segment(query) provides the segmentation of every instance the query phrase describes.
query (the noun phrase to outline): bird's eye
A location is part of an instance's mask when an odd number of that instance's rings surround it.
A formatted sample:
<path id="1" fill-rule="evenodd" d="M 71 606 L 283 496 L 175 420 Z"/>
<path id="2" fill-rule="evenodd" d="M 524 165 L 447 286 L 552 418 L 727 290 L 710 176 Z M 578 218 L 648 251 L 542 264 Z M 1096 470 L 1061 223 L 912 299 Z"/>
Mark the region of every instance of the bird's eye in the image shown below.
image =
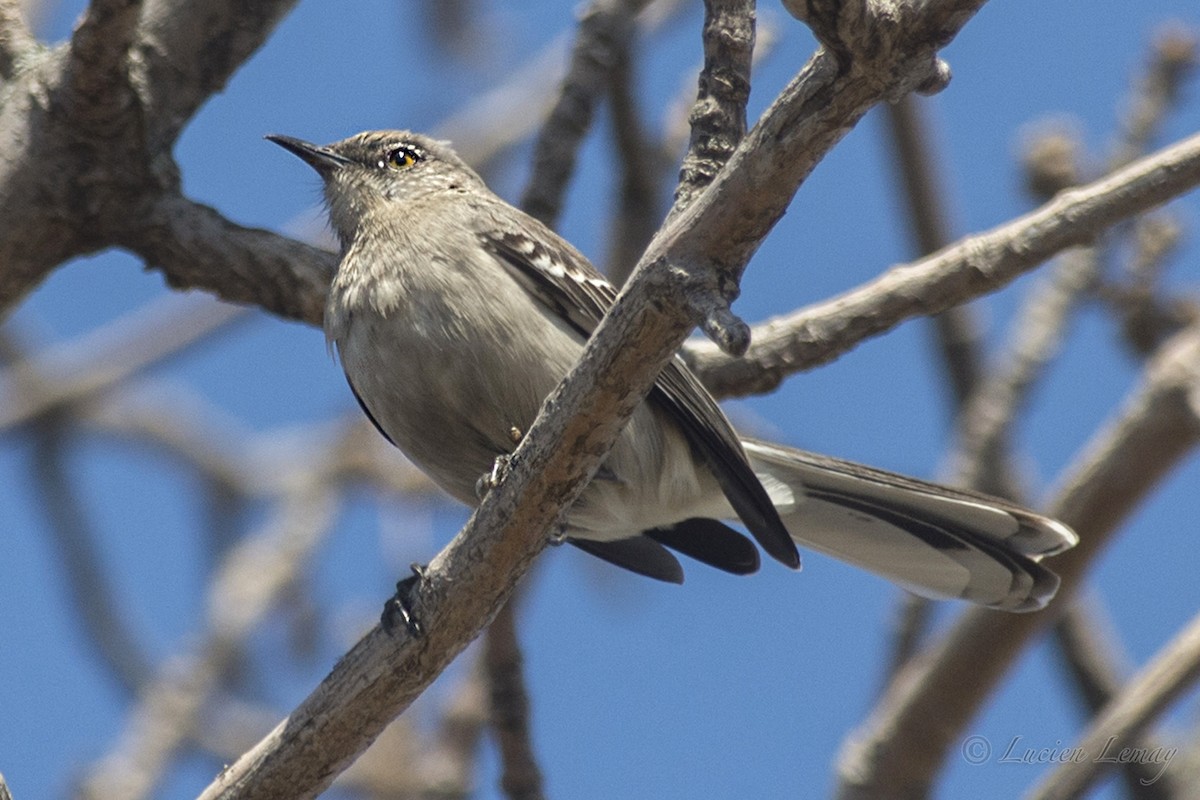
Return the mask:
<path id="1" fill-rule="evenodd" d="M 399 145 L 391 149 L 387 152 L 384 164 L 388 168 L 396 170 L 403 170 L 412 166 L 423 159 L 423 153 L 418 149 L 410 145 Z"/>

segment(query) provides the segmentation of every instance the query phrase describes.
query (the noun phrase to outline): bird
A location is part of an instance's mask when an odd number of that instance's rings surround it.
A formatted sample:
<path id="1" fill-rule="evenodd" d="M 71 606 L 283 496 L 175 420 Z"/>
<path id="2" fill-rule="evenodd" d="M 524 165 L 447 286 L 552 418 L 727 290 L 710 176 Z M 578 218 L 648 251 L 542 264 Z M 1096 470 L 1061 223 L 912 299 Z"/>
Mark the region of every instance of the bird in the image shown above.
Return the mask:
<path id="1" fill-rule="evenodd" d="M 478 505 L 488 475 L 514 450 L 548 396 L 578 360 L 588 338 L 615 300 L 617 290 L 576 248 L 545 225 L 497 196 L 447 142 L 406 130 L 367 131 L 325 146 L 274 133 L 265 137 L 305 161 L 321 178 L 329 223 L 340 245 L 340 260 L 329 290 L 323 325 L 355 398 L 376 428 L 449 495 L 470 506 Z M 677 553 L 733 574 L 751 574 L 760 568 L 759 548 L 789 568 L 800 568 L 798 545 L 842 559 L 930 599 L 958 599 L 1015 613 L 1041 609 L 1053 598 L 1061 581 L 1040 561 L 1074 546 L 1079 539 L 1069 526 L 1008 501 L 740 435 L 693 372 L 678 355 L 667 364 L 591 480 L 567 513 L 562 538 L 587 553 L 649 578 L 681 584 L 684 574 Z M 729 525 L 740 523 L 755 541 Z"/>

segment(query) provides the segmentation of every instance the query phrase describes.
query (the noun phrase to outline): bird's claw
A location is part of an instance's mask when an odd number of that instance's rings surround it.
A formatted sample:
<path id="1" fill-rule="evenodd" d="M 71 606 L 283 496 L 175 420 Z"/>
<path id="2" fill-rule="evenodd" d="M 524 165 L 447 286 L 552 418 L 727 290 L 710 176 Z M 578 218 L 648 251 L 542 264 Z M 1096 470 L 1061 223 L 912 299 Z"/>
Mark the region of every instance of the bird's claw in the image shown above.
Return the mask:
<path id="1" fill-rule="evenodd" d="M 482 500 L 489 492 L 500 484 L 509 471 L 512 456 L 505 454 L 497 456 L 490 471 L 478 479 L 475 489 L 478 499 Z"/>
<path id="2" fill-rule="evenodd" d="M 395 594 L 386 602 L 381 616 L 381 626 L 388 635 L 395 635 L 398 623 L 402 622 L 411 637 L 420 639 L 424 634 L 424 627 L 413 611 L 413 596 L 420 583 L 426 579 L 426 567 L 414 562 L 411 566 L 412 575 L 397 582 Z"/>

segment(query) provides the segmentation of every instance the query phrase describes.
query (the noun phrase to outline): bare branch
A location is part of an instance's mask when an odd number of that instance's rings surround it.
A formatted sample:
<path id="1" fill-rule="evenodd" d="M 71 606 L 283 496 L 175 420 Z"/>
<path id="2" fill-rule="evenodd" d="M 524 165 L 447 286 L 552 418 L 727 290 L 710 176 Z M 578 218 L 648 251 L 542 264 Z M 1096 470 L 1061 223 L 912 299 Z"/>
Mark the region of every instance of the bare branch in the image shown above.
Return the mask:
<path id="1" fill-rule="evenodd" d="M 680 167 L 680 175 L 671 216 L 680 213 L 712 180 L 729 159 L 746 133 L 746 105 L 749 97 L 752 60 L 755 42 L 755 0 L 706 0 L 703 32 L 704 64 L 700 72 L 698 93 L 689 118 L 691 129 L 689 148 Z"/>
<path id="2" fill-rule="evenodd" d="M 561 87 L 559 99 L 542 128 L 535 146 L 533 175 L 520 201 L 520 208 L 553 228 L 561 211 L 562 199 L 570 176 L 574 171 L 576 152 L 591 123 L 595 104 L 607 84 L 607 74 L 618 51 L 634 32 L 634 16 L 649 0 L 594 0 L 582 14 L 568 72 Z"/>
<path id="3" fill-rule="evenodd" d="M 917 253 L 924 255 L 935 252 L 951 242 L 949 215 L 944 206 L 941 180 L 931 150 L 932 138 L 920 98 L 908 95 L 895 102 L 882 106 L 889 128 L 904 191 L 907 216 L 911 222 L 912 240 Z M 938 351 L 950 382 L 955 410 L 962 405 L 978 383 L 982 372 L 983 354 L 979 325 L 970 309 L 964 306 L 954 306 L 932 317 Z"/>
<path id="4" fill-rule="evenodd" d="M 1110 702 L 1120 694 L 1125 680 L 1127 658 L 1116 656 L 1120 645 L 1107 614 L 1102 598 L 1091 592 L 1085 592 L 1065 607 L 1054 629 L 1054 640 L 1085 708 L 1091 717 L 1098 716 Z M 1178 782 L 1169 765 L 1133 760 L 1120 765 L 1128 796 L 1133 800 L 1169 800 L 1177 795 L 1172 791 Z M 1147 732 L 1129 745 L 1150 751 L 1162 747 Z"/>
<path id="5" fill-rule="evenodd" d="M 1196 67 L 1198 42 L 1195 30 L 1176 23 L 1164 27 L 1156 35 L 1147 73 L 1130 94 L 1129 109 L 1123 119 L 1121 139 L 1110 159 L 1110 165 L 1114 168 L 1125 164 L 1149 150 L 1166 117 L 1177 105 L 1181 89 Z"/>
<path id="6" fill-rule="evenodd" d="M 484 639 L 484 663 L 487 671 L 490 699 L 490 727 L 496 737 L 502 764 L 501 786 L 509 800 L 538 800 L 544 797 L 541 773 L 533 750 L 529 722 L 529 703 L 525 685 L 523 659 L 516 631 L 516 607 L 519 597 L 514 596 L 495 617 Z"/>
<path id="7" fill-rule="evenodd" d="M 83 782 L 83 796 L 90 798 L 141 798 L 151 793 L 174 754 L 175 750 L 198 731 L 199 717 L 246 638 L 276 602 L 281 592 L 293 581 L 331 526 L 335 504 L 332 497 L 317 483 L 298 486 L 267 525 L 231 551 L 210 592 L 206 635 L 188 655 L 167 663 L 155 681 L 146 687 L 115 750 L 95 765 Z"/>
<path id="8" fill-rule="evenodd" d="M 1149 751 L 1137 750 L 1132 756 L 1127 748 L 1155 719 L 1200 678 L 1200 616 L 1197 616 L 1141 670 L 1131 680 L 1127 686 L 1092 724 L 1075 747 L 1087 757 L 1061 765 L 1028 796 L 1033 800 L 1067 800 L 1081 796 L 1114 766 L 1122 755 L 1141 762 L 1151 773 L 1148 780 L 1152 783 L 1159 779 L 1177 753 L 1175 748 L 1159 747 Z"/>
<path id="9" fill-rule="evenodd" d="M 746 105 L 750 91 L 750 75 L 755 37 L 755 0 L 706 0 L 703 34 L 705 60 L 700 74 L 697 97 L 689 118 L 691 129 L 689 149 L 683 160 L 673 206 L 667 218 L 667 225 L 688 207 L 696 196 L 707 187 L 733 154 L 746 133 Z M 735 355 L 744 353 L 750 342 L 750 329 L 729 307 L 740 291 L 735 280 L 725 280 L 711 291 L 700 293 L 692 303 L 692 309 L 704 333 L 725 352 Z"/>
<path id="10" fill-rule="evenodd" d="M 487 719 L 487 704 L 483 675 L 482 658 L 477 658 L 467 673 L 441 715 L 441 722 L 433 747 L 424 754 L 421 763 L 422 778 L 429 789 L 427 795 L 430 800 L 464 800 L 471 796 L 471 771 L 475 761 L 475 753 Z"/>
<path id="11" fill-rule="evenodd" d="M 618 190 L 617 208 L 608 241 L 604 272 L 616 286 L 623 284 L 656 231 L 663 212 L 660 194 L 668 166 L 659 149 L 649 142 L 637 104 L 635 88 L 635 54 L 632 39 L 627 41 L 627 47 L 617 52 L 617 59 L 610 71 L 609 95 L 611 110 L 611 130 L 621 174 Z"/>
<path id="12" fill-rule="evenodd" d="M 1098 259 L 1092 248 L 1079 248 L 1064 255 L 1032 292 L 1012 328 L 1013 343 L 1006 349 L 1006 361 L 995 369 L 974 392 L 958 421 L 959 436 L 951 472 L 970 485 L 996 485 L 998 481 L 989 475 L 1001 461 L 1000 456 L 1007 448 L 1008 434 L 1017 417 L 1019 409 L 1036 380 L 1059 351 L 1070 315 L 1081 297 L 1097 281 Z"/>
<path id="13" fill-rule="evenodd" d="M 165 152 L 202 104 L 222 89 L 229 78 L 263 43 L 278 23 L 295 5 L 296 0 L 264 0 L 250 4 L 227 0 L 145 0 L 141 32 L 136 46 L 137 56 L 144 75 L 144 115 L 148 128 L 145 134 L 147 150 L 152 153 Z"/>
<path id="14" fill-rule="evenodd" d="M 1081 544 L 1054 560 L 1054 568 L 1063 583 L 1048 612 L 1023 615 L 1003 615 L 980 609 L 966 611 L 937 646 L 921 654 L 898 675 L 868 720 L 844 749 L 839 760 L 839 798 L 912 798 L 928 796 L 930 785 L 957 737 L 1025 646 L 1054 619 L 1054 610 L 1066 604 L 1121 521 L 1200 440 L 1200 328 L 1191 328 L 1170 340 L 1148 366 L 1143 380 L 1117 418 L 1097 435 L 1069 471 L 1070 477 L 1047 512 L 1081 533 Z"/>
<path id="15" fill-rule="evenodd" d="M 25 56 L 37 48 L 37 43 L 22 17 L 20 0 L 0 0 L 0 80 L 8 80 L 13 77 L 20 63 Z"/>
<path id="16" fill-rule="evenodd" d="M 155 210 L 155 218 L 129 242 L 129 248 L 146 260 L 148 266 L 162 270 L 173 287 L 205 289 L 230 302 L 254 304 L 280 316 L 320 325 L 323 318 L 326 293 L 337 263 L 336 255 L 264 230 L 245 228 L 229 221 L 213 209 L 180 196 L 168 196 L 160 199 Z"/>
<path id="17" fill-rule="evenodd" d="M 1042 207 L 986 233 L 975 235 L 914 264 L 892 268 L 875 281 L 820 304 L 755 327 L 753 348 L 741 359 L 732 359 L 703 342 L 688 345 L 689 360 L 711 390 L 724 396 L 770 391 L 791 373 L 831 361 L 864 339 L 883 333 L 908 318 L 940 311 L 1000 287 L 1063 249 L 1087 243 L 1108 226 L 1161 204 L 1200 184 L 1200 135 L 1195 135 L 1091 184 L 1064 192 Z"/>
<path id="18" fill-rule="evenodd" d="M 81 628 L 116 682 L 127 695 L 134 695 L 152 675 L 148 657 L 128 623 L 129 617 L 123 613 L 100 555 L 89 518 L 67 470 L 64 438 L 69 419 L 63 415 L 55 415 L 39 422 L 34 428 L 34 485 L 41 499 L 39 505 L 47 516 L 52 537 L 60 557 L 69 598 Z"/>
<path id="19" fill-rule="evenodd" d="M 535 133 L 554 107 L 557 97 L 556 89 L 566 74 L 569 43 L 567 36 L 562 33 L 522 64 L 507 73 L 504 80 L 443 119 L 431 132 L 434 137 L 452 140 L 457 154 L 480 172 L 485 172 L 492 159 Z"/>
<path id="20" fill-rule="evenodd" d="M 78 401 L 111 388 L 135 374 L 202 341 L 248 315 L 248 310 L 215 304 L 208 300 L 182 299 L 173 296 L 154 302 L 106 327 L 39 355 L 36 364 L 19 363 L 0 374 L 0 430 L 24 423 L 53 408 Z"/>
<path id="21" fill-rule="evenodd" d="M 66 63 L 67 81 L 72 102 L 87 108 L 86 118 L 107 133 L 116 126 L 131 126 L 135 121 L 134 116 L 126 113 L 134 103 L 134 96 L 126 69 L 128 52 L 136 34 L 143 0 L 92 0 L 70 41 L 70 54 Z"/>

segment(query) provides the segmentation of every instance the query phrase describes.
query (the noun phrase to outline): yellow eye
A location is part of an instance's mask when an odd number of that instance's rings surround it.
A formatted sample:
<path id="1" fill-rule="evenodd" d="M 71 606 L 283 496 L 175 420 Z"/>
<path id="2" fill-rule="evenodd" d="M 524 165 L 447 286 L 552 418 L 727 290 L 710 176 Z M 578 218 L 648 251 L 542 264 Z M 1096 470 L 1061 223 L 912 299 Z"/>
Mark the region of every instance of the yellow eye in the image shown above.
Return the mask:
<path id="1" fill-rule="evenodd" d="M 392 169 L 401 170 L 408 168 L 412 166 L 423 158 L 423 154 L 417 149 L 409 145 L 400 145 L 389 150 L 386 156 L 386 166 Z"/>

